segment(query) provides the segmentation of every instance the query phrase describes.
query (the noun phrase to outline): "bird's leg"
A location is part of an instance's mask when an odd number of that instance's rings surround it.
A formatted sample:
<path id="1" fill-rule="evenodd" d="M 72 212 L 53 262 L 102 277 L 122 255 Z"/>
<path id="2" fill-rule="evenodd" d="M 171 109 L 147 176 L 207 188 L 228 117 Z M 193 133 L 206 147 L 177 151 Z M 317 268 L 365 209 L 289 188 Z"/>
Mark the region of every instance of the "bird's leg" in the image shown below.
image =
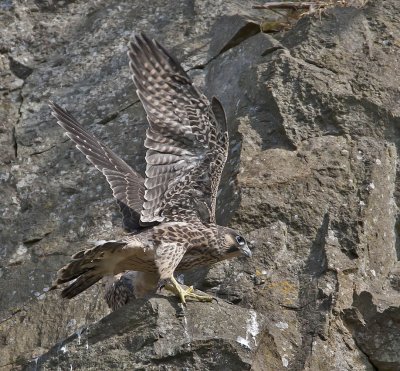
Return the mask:
<path id="1" fill-rule="evenodd" d="M 178 296 L 183 304 L 186 304 L 186 298 L 188 298 L 199 301 L 204 302 L 210 302 L 214 299 L 210 296 L 206 295 L 198 295 L 193 293 L 194 289 L 192 285 L 187 289 L 185 291 L 172 275 L 170 279 L 171 284 L 169 284 L 165 285 L 165 289 L 166 289 L 172 292 Z"/>

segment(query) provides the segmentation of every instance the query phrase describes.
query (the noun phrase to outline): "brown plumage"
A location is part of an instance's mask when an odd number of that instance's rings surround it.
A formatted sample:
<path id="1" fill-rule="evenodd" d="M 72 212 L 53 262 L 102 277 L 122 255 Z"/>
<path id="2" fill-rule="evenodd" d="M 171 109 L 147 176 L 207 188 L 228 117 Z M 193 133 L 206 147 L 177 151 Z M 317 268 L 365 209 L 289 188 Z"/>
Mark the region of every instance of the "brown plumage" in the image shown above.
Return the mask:
<path id="1" fill-rule="evenodd" d="M 236 231 L 215 224 L 216 197 L 222 172 L 228 153 L 228 136 L 224 111 L 218 100 L 214 97 L 211 104 L 193 85 L 190 79 L 180 65 L 162 46 L 140 34 L 131 42 L 129 51 L 130 65 L 138 95 L 146 111 L 149 124 L 144 145 L 147 149 L 146 160 L 146 178 L 144 179 L 128 165 L 95 137 L 84 130 L 70 114 L 54 103 L 50 103 L 54 115 L 81 152 L 105 175 L 121 208 L 126 229 L 133 233 L 118 241 L 108 241 L 74 255 L 71 262 L 59 271 L 55 286 L 75 280 L 61 292 L 63 297 L 72 298 L 102 278 L 119 276 L 117 280 L 112 279 L 107 286 L 106 298 L 111 308 L 116 308 L 131 298 L 144 296 L 153 291 L 159 279 L 170 281 L 172 290 L 185 302 L 185 297 L 209 301 L 209 297 L 194 295 L 191 289 L 184 291 L 172 276 L 175 270 L 182 271 L 241 255 L 251 255 L 245 240 Z M 135 275 L 126 271 L 142 272 Z"/>
<path id="2" fill-rule="evenodd" d="M 122 273 L 115 276 L 105 276 L 102 280 L 105 285 L 105 292 L 104 297 L 108 305 L 113 311 L 123 306 L 133 299 L 145 298 L 155 293 L 158 283 L 158 274 L 135 271 L 127 271 L 129 272 Z"/>

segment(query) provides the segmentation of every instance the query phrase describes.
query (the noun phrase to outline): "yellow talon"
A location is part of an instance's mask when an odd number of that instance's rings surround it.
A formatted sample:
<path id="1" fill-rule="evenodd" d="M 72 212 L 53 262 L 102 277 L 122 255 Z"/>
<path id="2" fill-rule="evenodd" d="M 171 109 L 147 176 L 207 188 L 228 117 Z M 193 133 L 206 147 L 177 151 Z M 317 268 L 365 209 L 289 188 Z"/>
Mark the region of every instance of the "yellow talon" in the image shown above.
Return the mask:
<path id="1" fill-rule="evenodd" d="M 191 286 L 185 290 L 181 286 L 176 280 L 173 276 L 170 280 L 172 284 L 173 285 L 166 285 L 165 288 L 170 291 L 174 292 L 180 299 L 183 304 L 186 304 L 186 297 L 195 300 L 202 302 L 210 302 L 214 299 L 210 296 L 206 295 L 201 295 L 193 294 L 194 290 L 193 286 Z"/>

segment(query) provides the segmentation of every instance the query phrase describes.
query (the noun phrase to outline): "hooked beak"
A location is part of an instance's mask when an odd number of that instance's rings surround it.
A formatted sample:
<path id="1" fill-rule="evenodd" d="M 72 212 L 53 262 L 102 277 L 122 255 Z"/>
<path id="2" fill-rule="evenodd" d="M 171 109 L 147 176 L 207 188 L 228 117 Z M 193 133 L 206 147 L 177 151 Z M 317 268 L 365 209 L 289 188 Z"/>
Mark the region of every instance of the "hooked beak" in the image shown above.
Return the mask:
<path id="1" fill-rule="evenodd" d="M 242 253 L 247 257 L 252 257 L 252 253 L 250 249 L 247 244 L 245 245 L 241 248 Z"/>

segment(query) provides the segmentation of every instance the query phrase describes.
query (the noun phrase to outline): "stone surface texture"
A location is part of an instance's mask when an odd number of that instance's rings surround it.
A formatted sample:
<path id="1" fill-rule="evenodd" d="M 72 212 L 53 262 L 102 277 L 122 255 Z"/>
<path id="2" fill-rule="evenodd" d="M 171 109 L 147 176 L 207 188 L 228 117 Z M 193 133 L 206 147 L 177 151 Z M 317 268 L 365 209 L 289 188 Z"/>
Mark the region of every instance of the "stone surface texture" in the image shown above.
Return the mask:
<path id="1" fill-rule="evenodd" d="M 398 150 L 400 143 L 400 3 L 396 0 L 370 0 L 362 8 L 344 7 L 301 18 L 291 30 L 274 34 L 260 33 L 260 24 L 274 14 L 251 8 L 252 3 L 238 0 L 66 1 L 0 0 L 0 370 L 77 370 L 139 369 L 234 370 L 400 370 L 400 220 L 397 206 L 400 201 Z M 211 303 L 191 303 L 183 310 L 175 298 L 165 295 L 135 302 L 111 314 L 103 301 L 101 283 L 71 301 L 60 300 L 58 293 L 48 291 L 58 269 L 77 251 L 90 246 L 93 240 L 118 238 L 123 234 L 119 213 L 106 180 L 84 158 L 56 124 L 47 105 L 49 98 L 68 109 L 89 129 L 141 173 L 145 168 L 143 143 L 147 122 L 128 73 L 127 42 L 135 32 L 145 32 L 168 47 L 208 97 L 217 96 L 226 108 L 231 139 L 230 155 L 220 188 L 218 222 L 238 228 L 256 247 L 253 258 L 227 261 L 186 276 L 186 281 L 219 299 Z"/>

